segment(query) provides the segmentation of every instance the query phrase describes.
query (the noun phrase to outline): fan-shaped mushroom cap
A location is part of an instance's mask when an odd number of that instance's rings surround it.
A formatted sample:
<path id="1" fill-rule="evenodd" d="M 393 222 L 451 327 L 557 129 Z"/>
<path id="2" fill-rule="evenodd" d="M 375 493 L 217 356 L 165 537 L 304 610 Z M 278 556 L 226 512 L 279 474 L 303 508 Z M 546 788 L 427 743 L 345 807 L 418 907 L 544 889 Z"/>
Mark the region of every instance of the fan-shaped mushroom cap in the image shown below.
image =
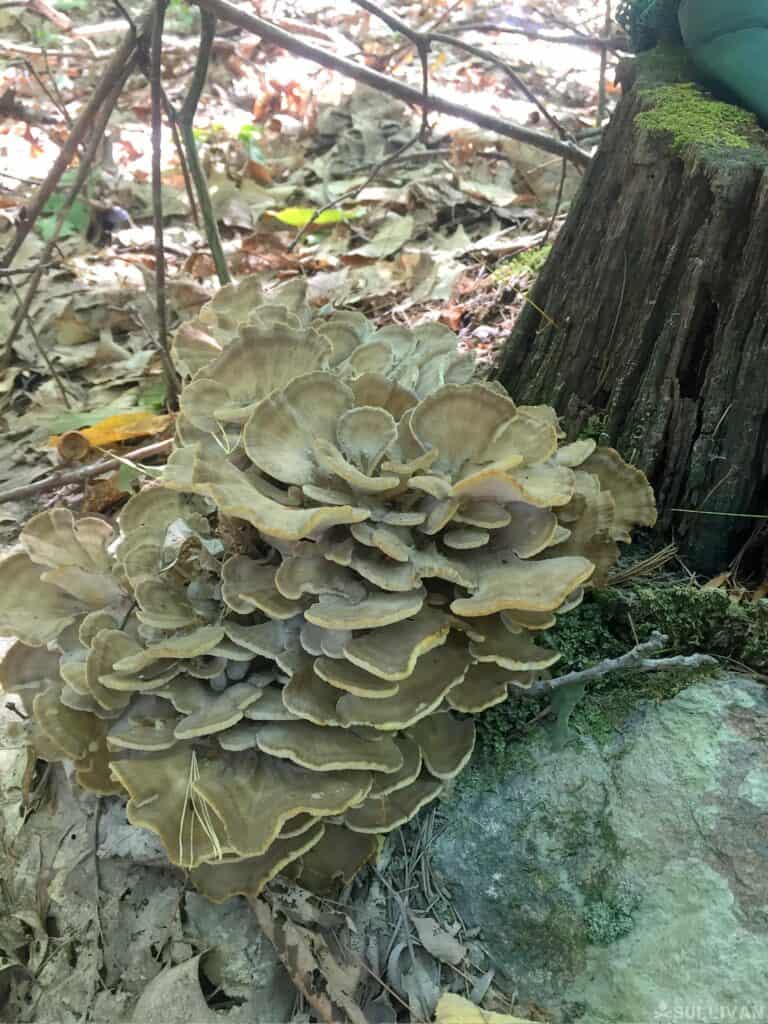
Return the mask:
<path id="1" fill-rule="evenodd" d="M 379 852 L 379 841 L 377 837 L 355 833 L 341 826 L 326 823 L 324 836 L 302 856 L 298 878 L 302 886 L 319 895 L 328 895 L 340 887 L 349 883 L 366 863 L 372 862 Z"/>
<path id="2" fill-rule="evenodd" d="M 131 705 L 115 723 L 110 726 L 107 736 L 108 749 L 116 750 L 159 751 L 171 748 L 177 742 L 173 731 L 180 718 L 167 702 L 151 696 L 142 696 Z"/>
<path id="3" fill-rule="evenodd" d="M 516 416 L 516 407 L 512 400 L 481 384 L 463 386 L 447 385 L 421 401 L 410 416 L 410 431 L 423 450 L 436 449 L 439 453 L 434 469 L 449 473 L 456 480 L 467 462 L 477 463 L 484 460 L 485 453 L 501 427 Z"/>
<path id="4" fill-rule="evenodd" d="M 396 745 L 390 738 L 367 740 L 347 729 L 331 727 L 322 728 L 308 721 L 297 721 L 264 725 L 259 732 L 258 745 L 260 750 L 275 757 L 286 758 L 295 763 L 316 772 L 355 770 L 367 770 L 377 772 L 396 772 L 402 765 L 402 756 Z"/>
<path id="5" fill-rule="evenodd" d="M 422 763 L 422 751 L 418 744 L 406 735 L 399 735 L 394 739 L 403 758 L 403 764 L 397 772 L 387 774 L 381 773 L 375 774 L 369 796 L 385 796 L 409 785 L 417 779 L 421 771 Z"/>
<path id="6" fill-rule="evenodd" d="M 242 719 L 245 710 L 263 696 L 263 689 L 245 682 L 228 686 L 224 691 L 218 694 L 208 690 L 205 696 L 197 699 L 195 708 L 177 723 L 174 732 L 175 737 L 181 740 L 210 735 L 227 729 L 236 724 Z M 184 711 L 177 702 L 176 707 Z"/>
<path id="7" fill-rule="evenodd" d="M 319 677 L 310 662 L 293 674 L 283 690 L 282 699 L 287 710 L 297 717 L 306 720 L 319 726 L 340 726 L 342 723 L 336 712 L 336 704 L 339 698 L 339 691 Z"/>
<path id="8" fill-rule="evenodd" d="M 262 695 L 258 702 L 248 707 L 245 712 L 246 718 L 255 722 L 277 722 L 294 720 L 298 717 L 286 707 L 283 700 L 283 687 L 269 685 L 264 688 Z"/>
<path id="9" fill-rule="evenodd" d="M 263 854 L 275 839 L 286 822 L 300 814 L 307 813 L 317 817 L 337 815 L 364 799 L 371 787 L 371 774 L 363 771 L 323 772 L 309 771 L 287 761 L 258 754 L 243 753 L 221 755 L 204 763 L 193 788 L 215 811 L 224 824 L 232 847 L 242 856 L 254 856 Z"/>
<path id="10" fill-rule="evenodd" d="M 343 653 L 346 659 L 367 672 L 386 680 L 399 680 L 407 678 L 412 672 L 420 656 L 446 642 L 450 628 L 450 618 L 445 614 L 430 608 L 423 608 L 418 614 L 410 619 L 354 637 L 345 645 Z"/>
<path id="11" fill-rule="evenodd" d="M 353 572 L 338 567 L 323 557 L 317 545 L 307 544 L 300 545 L 296 553 L 283 561 L 274 577 L 274 585 L 284 597 L 296 601 L 306 594 L 316 595 L 325 594 L 337 595 L 355 602 L 363 600 L 368 592 Z"/>
<path id="12" fill-rule="evenodd" d="M 366 406 L 378 407 L 389 412 L 395 421 L 399 421 L 404 412 L 416 405 L 418 400 L 414 392 L 381 374 L 373 372 L 361 374 L 348 383 L 354 395 L 355 406 L 359 407 Z"/>
<path id="13" fill-rule="evenodd" d="M 613 448 L 600 448 L 579 465 L 582 470 L 596 476 L 600 482 L 601 489 L 610 492 L 615 505 L 614 517 L 611 529 L 611 539 L 628 543 L 631 539 L 630 531 L 634 526 L 655 526 L 657 516 L 654 495 L 646 477 L 639 469 L 626 463 Z"/>
<path id="14" fill-rule="evenodd" d="M 438 796 L 444 786 L 440 780 L 427 775 L 422 775 L 411 784 L 386 795 L 369 797 L 359 806 L 354 807 L 345 814 L 344 821 L 348 828 L 356 832 L 372 834 L 389 832 L 399 827 L 412 818 L 419 810 Z"/>
<path id="15" fill-rule="evenodd" d="M 301 613 L 307 602 L 286 599 L 278 590 L 275 583 L 276 567 L 264 565 L 256 560 L 244 555 L 234 555 L 225 561 L 222 570 L 222 596 L 225 603 L 235 611 L 245 613 L 257 609 L 275 619 L 289 619 Z"/>
<path id="16" fill-rule="evenodd" d="M 61 685 L 53 684 L 34 698 L 33 709 L 36 722 L 45 734 L 66 757 L 76 761 L 85 757 L 96 750 L 104 735 L 104 723 L 90 714 L 69 708 L 61 703 Z"/>
<path id="17" fill-rule="evenodd" d="M 427 591 L 421 587 L 415 590 L 403 593 L 398 593 L 370 590 L 364 600 L 354 603 L 349 600 L 330 595 L 321 595 L 319 601 L 308 608 L 304 614 L 308 621 L 327 629 L 357 629 L 380 628 L 413 616 L 420 611 Z"/>
<path id="18" fill-rule="evenodd" d="M 240 327 L 240 338 L 227 346 L 201 373 L 199 379 L 211 380 L 226 394 L 231 405 L 250 406 L 279 389 L 289 387 L 300 373 L 304 375 L 327 366 L 331 348 L 330 343 L 316 332 L 273 321 L 264 326 L 253 322 Z"/>
<path id="19" fill-rule="evenodd" d="M 474 748 L 476 735 L 474 723 L 470 718 L 459 719 L 449 711 L 441 711 L 421 720 L 406 731 L 407 735 L 419 746 L 427 769 L 434 776 L 442 780 L 454 778 L 466 765 Z"/>
<path id="20" fill-rule="evenodd" d="M 254 900 L 260 894 L 266 884 L 289 864 L 317 845 L 323 836 L 324 826 L 315 822 L 310 830 L 293 837 L 276 839 L 265 853 L 260 856 L 228 861 L 201 864 L 190 872 L 190 878 L 198 890 L 213 902 L 220 903 L 236 895 L 242 895 Z"/>
<path id="21" fill-rule="evenodd" d="M 133 824 L 149 829 L 157 834 L 173 863 L 186 867 L 193 867 L 231 851 L 219 820 L 213 828 L 207 819 L 206 807 L 192 798 L 192 783 L 198 773 L 197 760 L 193 750 L 185 745 L 157 755 L 113 760 L 111 767 L 113 774 L 130 796 L 126 809 L 128 820 Z"/>
<path id="22" fill-rule="evenodd" d="M 223 514 L 245 520 L 267 535 L 282 540 L 299 540 L 309 536 L 315 531 L 336 525 L 363 521 L 370 515 L 366 509 L 347 506 L 337 506 L 325 508 L 298 509 L 284 506 L 264 495 L 250 477 L 230 463 L 222 460 L 215 461 L 198 447 L 182 461 L 168 460 L 173 471 L 164 479 L 167 486 L 205 495 L 213 499 Z"/>
<path id="23" fill-rule="evenodd" d="M 59 680 L 59 655 L 42 647 L 32 647 L 16 640 L 5 652 L 0 661 L 0 687 L 4 693 L 15 693 L 21 697 L 27 714 L 31 713 L 31 703 L 36 694 Z"/>
<path id="24" fill-rule="evenodd" d="M 481 575 L 477 591 L 468 598 L 459 598 L 452 602 L 451 609 L 456 615 L 472 617 L 491 614 L 504 609 L 518 609 L 528 611 L 551 611 L 558 607 L 572 591 L 592 575 L 595 566 L 586 559 L 579 557 L 565 557 L 532 562 L 512 557 L 507 564 L 488 570 Z"/>
<path id="25" fill-rule="evenodd" d="M 283 389 L 258 403 L 245 426 L 244 441 L 246 451 L 254 464 L 274 478 L 290 484 L 310 484 L 316 479 L 316 464 L 311 454 L 313 441 L 334 442 L 339 418 L 353 406 L 354 396 L 351 390 L 333 374 L 325 372 L 314 372 L 298 377 Z"/>
<path id="26" fill-rule="evenodd" d="M 450 689 L 461 682 L 470 664 L 470 657 L 465 642 L 452 636 L 444 645 L 428 652 L 420 658 L 410 676 L 399 681 L 397 693 L 391 697 L 375 699 L 359 697 L 349 693 L 341 697 L 337 705 L 337 712 L 345 725 L 369 725 L 385 731 L 393 731 L 406 728 L 432 712 L 441 702 Z"/>
<path id="27" fill-rule="evenodd" d="M 455 710 L 467 713 L 479 713 L 506 700 L 508 696 L 509 685 L 516 685 L 523 688 L 530 686 L 534 678 L 533 673 L 514 672 L 494 664 L 478 663 L 470 667 L 463 681 L 457 686 L 451 689 L 446 696 L 446 703 Z"/>
<path id="28" fill-rule="evenodd" d="M 202 626 L 187 633 L 180 633 L 139 650 L 135 653 L 122 657 L 114 663 L 115 670 L 126 674 L 139 672 L 151 665 L 164 659 L 190 659 L 211 652 L 224 637 L 224 628 L 219 626 Z"/>
<path id="29" fill-rule="evenodd" d="M 398 688 L 397 682 L 383 679 L 368 672 L 342 659 L 333 659 L 321 657 L 314 662 L 315 672 L 325 681 L 334 687 L 359 696 L 375 699 L 379 699 L 397 694 Z"/>
<path id="30" fill-rule="evenodd" d="M 82 604 L 74 597 L 44 580 L 45 568 L 32 562 L 26 553 L 18 552 L 0 562 L 0 635 L 15 636 L 23 642 L 32 646 L 41 646 L 53 641 L 83 610 Z"/>
<path id="31" fill-rule="evenodd" d="M 527 637 L 526 632 L 512 633 L 505 626 L 498 615 L 483 621 L 484 640 L 470 640 L 470 653 L 478 662 L 492 662 L 512 671 L 542 670 L 552 665 L 561 657 L 557 651 L 540 648 Z"/>

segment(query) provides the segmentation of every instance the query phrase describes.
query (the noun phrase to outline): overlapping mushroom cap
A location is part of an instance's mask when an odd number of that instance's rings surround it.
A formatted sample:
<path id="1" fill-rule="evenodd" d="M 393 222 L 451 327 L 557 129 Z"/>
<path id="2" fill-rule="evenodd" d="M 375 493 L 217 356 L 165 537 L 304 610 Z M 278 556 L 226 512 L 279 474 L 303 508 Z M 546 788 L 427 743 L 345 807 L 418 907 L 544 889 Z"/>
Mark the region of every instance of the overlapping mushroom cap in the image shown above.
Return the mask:
<path id="1" fill-rule="evenodd" d="M 378 837 L 406 822 L 467 764 L 475 742 L 473 715 L 500 702 L 556 663 L 558 654 L 535 638 L 581 600 L 584 586 L 602 579 L 632 527 L 655 522 L 654 498 L 646 479 L 613 451 L 583 440 L 564 446 L 555 415 L 545 407 L 519 407 L 496 385 L 472 381 L 472 361 L 457 352 L 455 336 L 435 324 L 412 331 L 396 326 L 376 330 L 357 313 L 312 318 L 295 282 L 264 298 L 258 283 L 248 280 L 223 290 L 175 340 L 176 357 L 185 377 L 176 447 L 163 482 L 139 493 L 122 509 L 116 540 L 105 523 L 57 510 L 36 516 L 22 532 L 23 552 L 0 565 L 0 626 L 19 638 L 2 664 L 2 686 L 20 692 L 32 716 L 31 737 L 42 757 L 72 760 L 81 784 L 100 793 L 125 792 L 130 821 L 158 833 L 172 861 L 189 869 L 200 890 L 218 901 L 237 893 L 252 895 L 281 870 L 320 890 L 350 878 L 377 850 Z"/>

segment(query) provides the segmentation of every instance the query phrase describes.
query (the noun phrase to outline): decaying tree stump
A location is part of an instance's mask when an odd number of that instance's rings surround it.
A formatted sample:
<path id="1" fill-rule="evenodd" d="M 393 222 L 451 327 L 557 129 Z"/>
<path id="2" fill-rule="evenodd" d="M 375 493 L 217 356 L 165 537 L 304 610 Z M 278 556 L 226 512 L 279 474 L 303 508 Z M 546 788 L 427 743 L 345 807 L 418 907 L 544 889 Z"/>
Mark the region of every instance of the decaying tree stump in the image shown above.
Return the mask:
<path id="1" fill-rule="evenodd" d="M 724 568 L 752 537 L 748 558 L 766 559 L 768 529 L 758 520 L 733 515 L 768 515 L 768 137 L 745 111 L 718 102 L 692 84 L 683 59 L 651 53 L 635 62 L 622 99 L 560 235 L 494 371 L 518 402 L 554 404 L 573 434 L 595 430 L 649 475 L 657 490 L 661 529 L 673 532 L 692 565 L 702 571 Z"/>

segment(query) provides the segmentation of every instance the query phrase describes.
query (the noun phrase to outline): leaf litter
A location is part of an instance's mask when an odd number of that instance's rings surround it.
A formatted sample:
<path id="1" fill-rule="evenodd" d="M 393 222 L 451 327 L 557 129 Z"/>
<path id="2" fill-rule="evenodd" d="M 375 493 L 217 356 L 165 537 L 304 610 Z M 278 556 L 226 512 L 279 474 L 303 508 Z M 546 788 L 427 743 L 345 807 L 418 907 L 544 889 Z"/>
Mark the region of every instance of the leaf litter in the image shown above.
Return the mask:
<path id="1" fill-rule="evenodd" d="M 226 1020 L 507 1022 L 517 1021 L 478 939 L 459 918 L 448 893 L 429 867 L 429 848 L 440 818 L 434 810 L 388 839 L 374 871 L 330 902 L 278 881 L 252 909 L 241 899 L 217 906 L 189 891 L 148 834 L 130 826 L 118 800 L 88 796 L 72 787 L 60 767 L 36 762 L 20 741 L 20 709 L 10 698 L 0 712 L 0 1019 L 18 1022 Z M 357 309 L 383 324 L 442 321 L 488 361 L 509 331 L 535 273 L 533 255 L 549 240 L 578 187 L 580 173 L 538 149 L 434 113 L 423 137 L 420 116 L 399 102 L 226 27 L 219 34 L 195 130 L 229 267 L 236 277 L 257 272 L 276 282 L 303 275 L 313 303 Z M 152 295 L 153 254 L 148 86 L 139 74 L 129 80 L 81 199 L 73 205 L 24 325 L 0 359 L 0 490 L 36 483 L 73 455 L 78 466 L 169 433 L 161 361 L 153 340 L 157 326 Z M 44 179 L 99 71 L 99 57 L 124 35 L 125 23 L 108 3 L 60 0 L 80 35 L 63 35 L 29 11 L 0 10 L 0 27 L 12 54 L 0 87 L 22 99 L 28 120 L 0 118 L 0 233 L 9 239 L 35 184 Z M 578 139 L 596 128 L 599 54 L 588 48 L 537 43 L 522 30 L 601 32 L 604 4 L 587 0 L 532 4 L 514 3 L 504 14 L 510 34 L 462 32 L 462 38 L 488 48 L 516 69 L 565 130 Z M 171 133 L 163 130 L 163 196 L 171 326 L 193 317 L 217 285 L 203 228 L 193 218 Z M 313 0 L 301 13 L 321 45 L 420 87 L 420 61 L 410 44 L 356 5 Z M 429 62 L 430 82 L 447 96 L 532 127 L 541 126 L 541 110 L 515 91 L 507 74 L 471 56 L 435 44 Z M 55 503 L 108 515 L 137 484 L 130 458 L 119 469 L 87 483 L 0 505 L 0 540 L 8 545 L 31 512 Z M 172 103 L 183 97 L 194 56 L 199 12 L 180 0 L 170 0 L 164 55 L 166 86 Z M 409 6 L 405 19 L 418 27 L 499 21 L 497 8 L 432 0 Z M 11 265 L 14 273 L 34 270 L 74 172 L 68 171 Z M 0 337 L 8 337 L 24 280 L 23 274 L 0 278 Z M 297 25 L 292 7 L 278 2 L 265 15 L 292 31 Z"/>

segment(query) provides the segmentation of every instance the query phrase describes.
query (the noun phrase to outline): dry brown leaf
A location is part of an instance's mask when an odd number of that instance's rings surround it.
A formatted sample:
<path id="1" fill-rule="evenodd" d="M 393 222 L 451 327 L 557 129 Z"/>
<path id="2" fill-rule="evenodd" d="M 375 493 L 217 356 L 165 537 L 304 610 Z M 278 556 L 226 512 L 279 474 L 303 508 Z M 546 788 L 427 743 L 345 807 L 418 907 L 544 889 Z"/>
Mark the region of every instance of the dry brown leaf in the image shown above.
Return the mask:
<path id="1" fill-rule="evenodd" d="M 354 995 L 360 980 L 360 969 L 353 964 L 342 964 L 335 958 L 321 934 L 299 926 L 284 918 L 282 914 L 276 913 L 264 898 L 249 900 L 260 926 L 270 940 L 293 982 L 306 999 L 320 1019 L 327 1024 L 342 1020 L 352 1024 L 367 1024 L 366 1018 Z"/>
<path id="2" fill-rule="evenodd" d="M 442 962 L 457 966 L 466 956 L 467 948 L 452 935 L 432 917 L 420 917 L 413 915 L 412 919 L 418 935 L 419 941 L 430 954 Z"/>

